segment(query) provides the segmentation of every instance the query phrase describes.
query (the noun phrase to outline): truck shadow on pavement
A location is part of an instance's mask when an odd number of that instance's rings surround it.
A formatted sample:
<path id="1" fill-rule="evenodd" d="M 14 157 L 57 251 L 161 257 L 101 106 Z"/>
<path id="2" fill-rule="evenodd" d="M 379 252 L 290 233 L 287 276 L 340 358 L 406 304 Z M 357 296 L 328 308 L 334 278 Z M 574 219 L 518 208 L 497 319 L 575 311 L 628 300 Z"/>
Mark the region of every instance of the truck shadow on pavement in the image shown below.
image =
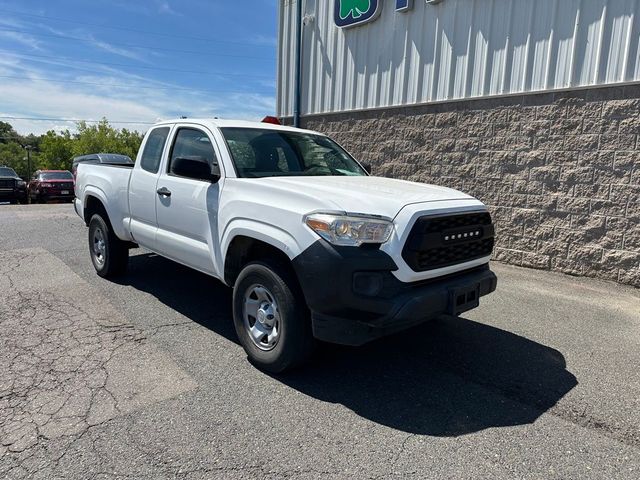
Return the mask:
<path id="1" fill-rule="evenodd" d="M 310 365 L 300 370 L 272 378 L 311 397 L 324 401 L 343 405 L 365 419 L 408 433 L 437 436 L 460 436 L 489 428 L 513 426 L 533 423 L 578 384 L 576 377 L 567 370 L 564 357 L 559 351 L 504 330 L 463 318 L 446 318 L 432 322 L 358 348 L 323 345 Z M 139 255 L 131 258 L 131 274 L 125 277 L 125 283 L 153 295 L 160 301 L 196 322 L 238 344 L 232 323 L 230 290 L 211 278 L 154 255 Z M 218 304 L 214 317 L 211 304 Z"/>

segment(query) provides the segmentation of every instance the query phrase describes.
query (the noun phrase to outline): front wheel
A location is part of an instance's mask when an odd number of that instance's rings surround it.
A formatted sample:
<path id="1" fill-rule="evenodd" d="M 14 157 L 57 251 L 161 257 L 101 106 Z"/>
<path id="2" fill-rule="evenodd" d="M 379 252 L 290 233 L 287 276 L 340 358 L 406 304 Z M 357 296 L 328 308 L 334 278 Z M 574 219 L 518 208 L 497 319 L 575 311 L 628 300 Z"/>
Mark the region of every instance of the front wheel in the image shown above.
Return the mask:
<path id="1" fill-rule="evenodd" d="M 235 329 L 242 345 L 252 363 L 263 370 L 276 374 L 303 364 L 313 353 L 315 343 L 313 338 L 308 310 L 304 302 L 295 278 L 288 269 L 276 263 L 266 262 L 252 262 L 243 269 L 236 282 L 233 295 L 233 312 Z"/>
<path id="2" fill-rule="evenodd" d="M 89 228 L 89 245 L 91 260 L 98 275 L 104 278 L 113 278 L 123 274 L 127 268 L 129 252 L 126 243 L 120 240 L 113 232 L 110 226 L 99 214 L 94 214 L 90 221 Z"/>

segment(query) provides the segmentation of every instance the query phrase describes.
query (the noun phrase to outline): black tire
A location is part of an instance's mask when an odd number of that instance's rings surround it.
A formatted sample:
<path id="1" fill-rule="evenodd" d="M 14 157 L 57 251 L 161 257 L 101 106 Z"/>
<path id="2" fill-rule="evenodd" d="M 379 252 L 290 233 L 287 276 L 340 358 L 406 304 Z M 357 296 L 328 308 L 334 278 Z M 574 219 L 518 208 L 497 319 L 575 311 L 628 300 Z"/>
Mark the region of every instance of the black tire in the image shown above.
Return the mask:
<path id="1" fill-rule="evenodd" d="M 11 199 L 10 202 L 11 205 L 16 205 L 18 204 L 18 200 L 16 199 Z"/>
<path id="2" fill-rule="evenodd" d="M 124 274 L 127 268 L 129 252 L 126 243 L 119 239 L 114 233 L 109 223 L 99 214 L 95 214 L 91 219 L 89 225 L 89 248 L 91 260 L 98 275 L 104 278 L 114 278 Z M 103 242 L 103 248 L 99 249 L 101 253 L 99 254 L 95 245 L 99 237 Z"/>
<path id="3" fill-rule="evenodd" d="M 273 373 L 280 373 L 300 366 L 311 357 L 315 348 L 315 341 L 313 337 L 309 312 L 295 277 L 286 267 L 274 262 L 266 261 L 257 261 L 249 264 L 242 270 L 235 284 L 233 294 L 233 314 L 235 328 L 239 339 L 251 362 L 258 368 Z M 267 351 L 258 347 L 252 338 L 245 324 L 245 299 L 252 287 L 257 285 L 264 287 L 275 300 L 278 312 L 278 340 L 274 348 Z"/>

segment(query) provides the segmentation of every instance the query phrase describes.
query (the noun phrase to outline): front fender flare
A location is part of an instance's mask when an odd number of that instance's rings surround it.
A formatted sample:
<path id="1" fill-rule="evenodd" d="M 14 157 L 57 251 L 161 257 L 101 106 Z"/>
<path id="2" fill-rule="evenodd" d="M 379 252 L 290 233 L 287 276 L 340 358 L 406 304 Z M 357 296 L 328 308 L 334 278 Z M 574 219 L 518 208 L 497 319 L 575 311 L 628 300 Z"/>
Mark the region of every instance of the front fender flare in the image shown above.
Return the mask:
<path id="1" fill-rule="evenodd" d="M 309 241 L 308 244 L 303 244 L 290 233 L 278 227 L 255 220 L 243 218 L 239 218 L 231 221 L 225 229 L 221 238 L 221 259 L 225 259 L 232 241 L 239 236 L 249 237 L 266 243 L 285 253 L 292 261 L 314 241 Z"/>

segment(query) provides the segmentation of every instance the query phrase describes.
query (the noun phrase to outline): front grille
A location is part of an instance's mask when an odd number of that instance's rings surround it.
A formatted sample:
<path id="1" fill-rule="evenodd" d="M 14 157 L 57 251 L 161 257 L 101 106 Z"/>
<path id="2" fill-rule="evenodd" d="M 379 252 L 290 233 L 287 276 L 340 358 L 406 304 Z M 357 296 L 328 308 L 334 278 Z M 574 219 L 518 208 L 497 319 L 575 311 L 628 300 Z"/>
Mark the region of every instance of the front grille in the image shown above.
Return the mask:
<path id="1" fill-rule="evenodd" d="M 421 272 L 463 263 L 488 256 L 492 253 L 495 241 L 495 233 L 490 214 L 486 212 L 442 216 L 422 217 L 417 220 L 410 233 L 402 253 L 403 258 L 414 271 Z"/>
<path id="2" fill-rule="evenodd" d="M 0 188 L 12 189 L 15 188 L 15 183 L 16 181 L 12 179 L 0 179 Z"/>
<path id="3" fill-rule="evenodd" d="M 74 186 L 72 182 L 67 182 L 65 183 L 56 183 L 54 184 L 54 188 L 62 190 L 71 190 L 75 187 Z"/>

